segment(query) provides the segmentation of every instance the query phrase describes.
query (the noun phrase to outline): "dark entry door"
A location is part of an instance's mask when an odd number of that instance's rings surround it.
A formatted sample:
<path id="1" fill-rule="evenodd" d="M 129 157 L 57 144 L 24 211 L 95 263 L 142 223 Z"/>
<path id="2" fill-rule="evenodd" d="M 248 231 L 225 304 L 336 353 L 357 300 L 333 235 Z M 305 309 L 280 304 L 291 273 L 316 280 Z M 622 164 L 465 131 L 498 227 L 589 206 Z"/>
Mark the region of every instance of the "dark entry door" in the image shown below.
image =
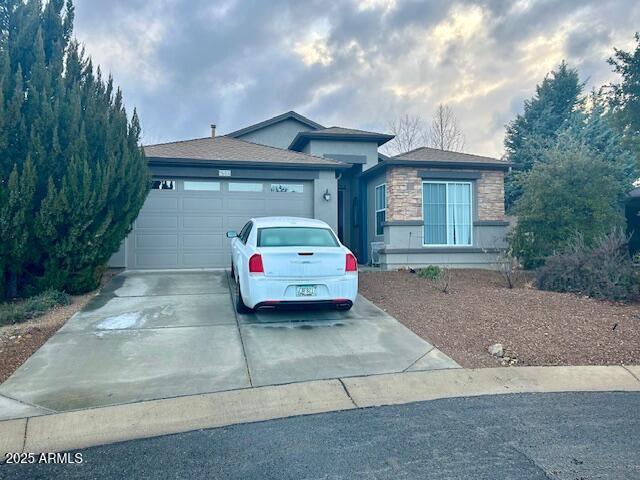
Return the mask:
<path id="1" fill-rule="evenodd" d="M 339 189 L 338 192 L 338 235 L 340 242 L 344 243 L 343 233 L 344 231 L 344 190 Z"/>

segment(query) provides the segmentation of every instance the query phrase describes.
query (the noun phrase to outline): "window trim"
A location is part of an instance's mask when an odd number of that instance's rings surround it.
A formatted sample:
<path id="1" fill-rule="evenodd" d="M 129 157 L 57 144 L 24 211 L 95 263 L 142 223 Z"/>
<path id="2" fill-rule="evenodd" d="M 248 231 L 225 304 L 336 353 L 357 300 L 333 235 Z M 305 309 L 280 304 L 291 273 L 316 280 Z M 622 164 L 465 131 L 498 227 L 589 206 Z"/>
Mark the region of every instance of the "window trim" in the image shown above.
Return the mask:
<path id="1" fill-rule="evenodd" d="M 385 222 L 386 220 L 386 212 L 388 203 L 387 200 L 387 186 L 386 182 L 375 186 L 374 191 L 374 236 L 379 237 L 384 236 L 384 226 L 380 225 L 382 233 L 378 234 L 378 213 L 385 211 Z M 376 209 L 377 197 L 377 192 L 380 187 L 384 187 L 384 208 L 380 209 Z"/>
<path id="2" fill-rule="evenodd" d="M 458 248 L 472 248 L 474 245 L 473 222 L 474 224 L 474 183 L 471 181 L 463 181 L 453 180 L 449 181 L 443 180 L 423 180 L 421 183 L 422 188 L 421 195 L 421 200 L 422 206 L 421 210 L 423 224 L 422 227 L 422 246 L 427 247 L 442 248 L 444 249 L 453 247 Z M 464 184 L 469 185 L 470 199 L 470 244 L 429 244 L 425 243 L 425 230 L 427 227 L 425 216 L 424 193 L 424 184 L 442 184 L 446 185 L 451 184 Z M 446 228 L 450 225 L 448 202 L 448 186 L 445 189 L 445 200 Z"/>

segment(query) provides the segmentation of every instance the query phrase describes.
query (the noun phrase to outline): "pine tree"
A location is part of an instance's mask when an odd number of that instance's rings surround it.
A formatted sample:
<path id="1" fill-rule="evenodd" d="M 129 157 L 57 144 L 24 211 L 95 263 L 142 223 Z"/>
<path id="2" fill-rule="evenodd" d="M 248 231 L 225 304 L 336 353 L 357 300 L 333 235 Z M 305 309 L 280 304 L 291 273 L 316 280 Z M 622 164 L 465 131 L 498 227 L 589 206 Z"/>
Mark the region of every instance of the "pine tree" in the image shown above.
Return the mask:
<path id="1" fill-rule="evenodd" d="M 615 54 L 607 61 L 614 67 L 613 71 L 621 75 L 621 82 L 609 85 L 609 104 L 612 110 L 612 116 L 615 125 L 619 128 L 628 149 L 634 151 L 636 155 L 640 157 L 640 33 L 635 33 L 635 39 L 637 43 L 635 50 L 631 52 L 615 49 Z"/>
<path id="2" fill-rule="evenodd" d="M 640 176 L 640 166 L 638 158 L 626 145 L 623 134 L 615 126 L 615 119 L 613 113 L 607 109 L 606 99 L 593 92 L 590 97 L 590 108 L 577 111 L 567 125 L 559 133 L 556 143 L 563 141 L 569 138 L 573 141 L 583 145 L 599 156 L 613 167 L 620 181 L 628 190 L 632 189 L 633 182 Z"/>
<path id="3" fill-rule="evenodd" d="M 99 68 L 95 69 L 79 44 L 71 39 L 74 10 L 71 1 L 50 0 L 44 4 L 37 0 L 12 0 L 3 2 L 0 8 L 0 180 L 0 269 L 0 294 L 21 295 L 52 287 L 75 293 L 90 290 L 96 286 L 106 263 L 128 233 L 143 203 L 149 188 L 149 175 L 140 142 L 140 125 L 136 111 L 129 122 L 120 90 L 115 89 L 111 78 L 104 82 Z"/>
<path id="4" fill-rule="evenodd" d="M 529 171 L 540 158 L 540 152 L 550 147 L 554 142 L 560 130 L 565 127 L 581 104 L 584 84 L 580 82 L 577 70 L 568 67 L 563 61 L 556 70 L 547 75 L 541 84 L 536 86 L 536 95 L 525 102 L 523 115 L 519 115 L 507 126 L 505 145 L 508 160 L 514 164 L 514 172 L 507 176 L 505 187 L 505 200 L 507 208 L 510 208 L 521 193 L 518 180 L 519 173 Z"/>

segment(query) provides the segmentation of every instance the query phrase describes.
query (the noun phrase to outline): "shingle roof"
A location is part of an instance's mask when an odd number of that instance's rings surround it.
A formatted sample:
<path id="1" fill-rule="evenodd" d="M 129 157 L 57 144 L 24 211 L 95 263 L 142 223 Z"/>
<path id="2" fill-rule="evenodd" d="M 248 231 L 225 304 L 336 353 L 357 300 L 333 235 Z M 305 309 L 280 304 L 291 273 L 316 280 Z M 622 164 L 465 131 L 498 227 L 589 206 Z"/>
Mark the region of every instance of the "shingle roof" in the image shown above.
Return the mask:
<path id="1" fill-rule="evenodd" d="M 192 161 L 206 163 L 233 163 L 299 165 L 297 166 L 342 167 L 346 165 L 342 162 L 328 158 L 320 157 L 283 149 L 253 143 L 224 136 L 210 137 L 145 146 L 143 148 L 148 159 L 155 161 L 164 161 L 183 162 Z"/>
<path id="2" fill-rule="evenodd" d="M 458 163 L 495 163 L 508 165 L 509 163 L 503 160 L 497 159 L 492 157 L 482 156 L 426 147 L 422 147 L 391 157 L 392 160 L 415 161 L 429 162 Z"/>

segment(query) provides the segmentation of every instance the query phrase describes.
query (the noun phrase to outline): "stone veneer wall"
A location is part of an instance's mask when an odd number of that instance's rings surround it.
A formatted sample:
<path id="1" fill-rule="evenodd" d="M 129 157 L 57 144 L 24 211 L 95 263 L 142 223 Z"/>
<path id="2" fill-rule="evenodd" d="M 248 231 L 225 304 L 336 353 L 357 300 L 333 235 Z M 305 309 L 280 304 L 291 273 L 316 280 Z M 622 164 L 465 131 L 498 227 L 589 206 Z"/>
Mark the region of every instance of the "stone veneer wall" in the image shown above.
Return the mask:
<path id="1" fill-rule="evenodd" d="M 418 169 L 409 167 L 394 167 L 387 170 L 387 201 L 388 205 L 386 217 L 387 221 L 410 220 L 422 220 L 422 191 L 421 184 L 423 179 L 418 175 Z M 504 220 L 504 173 L 500 171 L 485 171 L 466 170 L 464 171 L 478 173 L 482 176 L 476 180 L 475 199 L 477 215 L 477 220 Z"/>

